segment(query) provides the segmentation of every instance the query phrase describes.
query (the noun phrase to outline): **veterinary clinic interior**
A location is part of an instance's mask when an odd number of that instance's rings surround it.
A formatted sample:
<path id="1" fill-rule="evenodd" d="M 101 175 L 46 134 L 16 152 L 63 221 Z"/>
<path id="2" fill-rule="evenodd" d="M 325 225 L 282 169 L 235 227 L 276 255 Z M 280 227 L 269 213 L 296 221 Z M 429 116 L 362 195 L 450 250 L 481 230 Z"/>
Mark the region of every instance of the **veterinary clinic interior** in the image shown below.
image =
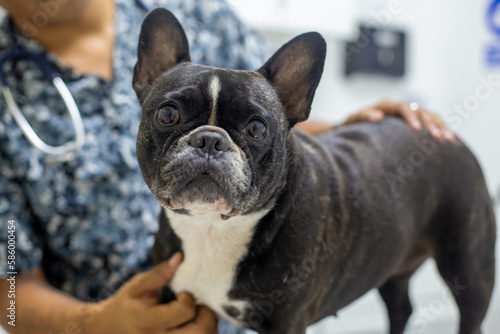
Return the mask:
<path id="1" fill-rule="evenodd" d="M 273 52 L 296 36 L 306 32 L 318 31 L 326 41 L 327 51 L 323 73 L 313 101 L 309 119 L 317 125 L 340 125 L 354 113 L 387 100 L 403 103 L 413 110 L 422 108 L 440 116 L 448 128 L 468 146 L 480 164 L 496 215 L 500 214 L 500 0 L 307 0 L 246 0 L 188 1 L 172 0 L 172 5 L 203 17 L 211 17 L 208 13 L 224 8 L 223 15 L 210 22 L 221 29 L 235 16 L 250 32 L 252 28 Z M 7 25 L 9 0 L 0 0 L 0 19 L 3 23 L 0 33 L 0 78 L 2 82 L 0 101 L 0 137 L 21 139 L 26 145 L 8 147 L 0 142 L 0 176 L 3 180 L 20 178 L 7 155 L 26 156 L 26 176 L 41 194 L 46 186 L 36 181 L 49 172 L 54 189 L 65 187 L 70 180 L 58 178 L 58 173 L 72 168 L 72 160 L 87 143 L 107 145 L 106 159 L 119 159 L 126 166 L 136 166 L 135 137 L 127 137 L 113 143 L 114 136 L 86 134 L 82 116 L 87 117 L 93 107 L 81 108 L 71 95 L 76 91 L 92 101 L 96 92 L 113 91 L 109 103 L 119 107 L 131 98 L 132 77 L 136 51 L 121 57 L 120 65 L 129 69 L 128 74 L 119 77 L 123 82 L 120 89 L 110 88 L 105 76 L 120 75 L 117 67 L 99 67 L 101 77 L 90 76 L 77 84 L 67 83 L 47 65 L 47 56 L 31 51 L 32 45 L 14 31 L 11 35 L 27 50 L 20 51 L 8 40 Z M 83 233 L 81 238 L 62 238 L 73 227 L 83 231 L 91 226 L 78 223 L 78 210 L 70 216 L 62 217 L 46 227 L 54 246 L 67 245 L 68 249 L 102 247 L 106 257 L 74 258 L 85 254 L 76 252 L 67 255 L 81 268 L 96 268 L 106 288 L 94 288 L 101 299 L 111 296 L 115 288 L 125 283 L 132 273 L 103 271 L 107 265 L 119 267 L 120 255 L 128 252 L 132 265 L 137 257 L 148 257 L 149 248 L 140 247 L 122 236 L 127 233 L 138 236 L 142 230 L 103 228 L 102 232 L 109 235 L 100 245 L 94 244 L 91 234 Z M 439 274 L 434 260 L 428 258 L 411 278 L 409 289 L 413 312 L 403 332 L 410 334 L 459 333 L 459 310 L 452 296 L 467 288 L 455 280 L 451 291 Z M 26 249 L 32 249 L 32 260 L 43 261 L 41 241 L 36 237 L 38 229 L 24 235 L 20 223 L 28 209 L 45 214 L 41 208 L 21 201 L 23 190 L 10 183 L 0 183 L 0 230 L 0 274 L 15 278 L 17 269 L 9 264 Z M 306 334 L 365 334 L 388 333 L 389 323 L 385 304 L 378 292 L 373 289 L 334 315 L 308 326 Z M 29 115 L 37 110 L 22 107 L 46 87 L 39 84 L 19 93 L 20 85 L 12 84 L 10 73 L 15 52 L 29 58 L 47 77 L 46 86 L 53 84 L 55 90 L 38 117 L 50 119 L 54 102 L 57 116 L 67 120 L 59 126 L 62 140 L 55 145 L 45 142 L 44 132 L 31 128 Z M 36 8 L 24 22 L 22 18 L 17 22 L 42 32 L 45 20 L 58 16 L 57 8 L 66 4 L 67 0 L 22 0 L 23 7 Z M 500 334 L 500 278 L 496 278 L 496 283 L 482 328 L 484 334 Z M 117 220 L 140 219 L 157 220 L 154 212 L 143 212 L 132 194 L 125 205 L 109 209 Z M 106 169 L 106 175 L 128 175 L 128 169 L 113 171 L 96 153 L 83 169 L 73 171 L 76 178 L 87 172 L 100 178 Z M 3 308 L 15 304 L 16 297 L 8 297 L 21 286 L 13 280 L 3 286 L 9 295 L 0 297 L 3 301 L 0 315 L 21 322 L 24 313 Z M 125 193 L 128 186 L 136 193 L 149 193 L 148 185 L 135 175 L 130 181 L 100 194 L 93 206 L 115 191 Z M 135 5 L 143 16 L 159 2 L 169 4 L 169 0 L 116 0 L 117 9 Z M 63 207 L 87 200 L 85 188 L 81 193 L 69 198 L 45 196 L 42 203 Z M 43 167 L 34 157 L 27 156 L 23 147 L 33 147 L 52 159 Z M 63 281 L 55 279 L 65 289 L 93 289 L 91 281 L 82 278 L 73 288 L 71 280 Z M 39 315 L 33 314 L 33 320 L 24 333 L 43 333 L 45 328 Z M 397 177 L 403 180 L 421 165 L 409 156 L 401 161 L 408 173 Z M 212 43 L 205 30 L 201 31 L 195 41 L 215 50 L 221 46 Z M 21 63 L 18 77 L 25 81 L 32 80 L 31 68 Z M 13 216 L 8 210 L 14 202 L 23 203 L 22 216 Z M 119 128 L 120 114 L 109 115 L 112 124 L 105 125 L 111 132 Z M 66 333 L 84 333 L 77 323 L 66 322 Z M 18 333 L 12 325 L 2 322 L 0 333 Z M 123 39 L 122 50 L 137 45 L 137 40 Z M 219 333 L 237 333 L 225 324 L 219 324 Z M 140 118 L 122 125 L 137 131 Z M 149 238 L 143 242 L 153 243 L 155 229 L 148 225 Z M 496 265 L 500 264 L 500 251 L 496 247 Z M 122 36 L 127 36 L 126 28 L 121 27 Z M 58 262 L 50 268 L 56 274 Z M 238 33 L 229 29 L 227 37 Z M 189 17 L 181 17 L 180 21 L 190 21 Z M 104 49 L 98 41 L 94 47 Z M 17 311 L 21 296 L 17 294 Z M 47 167 L 56 170 L 53 176 Z M 70 80 L 82 80 L 77 75 Z"/>

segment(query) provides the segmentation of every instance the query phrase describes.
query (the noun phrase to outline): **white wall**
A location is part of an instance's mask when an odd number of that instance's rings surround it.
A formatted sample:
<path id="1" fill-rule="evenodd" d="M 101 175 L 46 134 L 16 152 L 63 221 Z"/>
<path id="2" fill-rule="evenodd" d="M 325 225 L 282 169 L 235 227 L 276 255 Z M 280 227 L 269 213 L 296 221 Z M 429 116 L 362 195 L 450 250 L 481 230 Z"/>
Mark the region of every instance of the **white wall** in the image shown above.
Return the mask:
<path id="1" fill-rule="evenodd" d="M 340 122 L 350 113 L 385 97 L 416 102 L 442 115 L 451 111 L 455 103 L 461 103 L 474 93 L 481 79 L 493 75 L 495 81 L 500 82 L 500 67 L 496 69 L 485 67 L 484 56 L 486 46 L 494 39 L 486 28 L 484 19 L 487 5 L 492 0 L 439 0 L 392 0 L 398 4 L 398 14 L 390 15 L 388 25 L 389 0 L 323 1 L 314 0 L 314 4 L 323 3 L 322 12 L 332 11 L 332 28 L 326 30 L 324 22 L 319 22 L 317 30 L 325 35 L 328 43 L 328 54 L 324 74 L 313 105 L 312 118 L 333 122 Z M 355 28 L 349 29 L 344 25 L 359 22 L 380 26 L 380 22 L 390 27 L 404 28 L 409 34 L 408 44 L 407 74 L 404 79 L 398 79 L 358 75 L 345 79 L 343 75 L 342 42 Z M 500 114 L 494 110 L 500 106 L 500 87 L 496 88 L 491 97 L 480 103 L 479 107 L 458 125 L 453 113 L 444 118 L 453 122 L 453 129 L 468 142 L 480 158 L 493 190 L 500 188 L 500 154 L 494 154 L 493 143 L 500 142 Z M 230 0 L 245 19 L 250 15 L 266 12 L 262 3 L 296 4 L 297 0 Z M 298 33 L 294 28 L 289 34 L 283 29 L 263 29 L 259 30 L 278 47 Z M 344 17 L 341 25 L 335 20 L 340 16 Z M 249 19 L 250 23 L 259 23 L 263 20 Z M 344 7 L 347 15 L 338 14 Z M 313 25 L 307 25 L 308 30 L 316 29 Z M 251 11 L 254 6 L 259 10 Z"/>
<path id="2" fill-rule="evenodd" d="M 351 1 L 338 0 L 334 1 L 315 1 L 314 5 L 322 7 L 322 13 L 331 11 L 333 25 L 326 29 L 324 21 L 316 27 L 307 25 L 307 30 L 317 30 L 325 35 L 328 45 L 328 54 L 324 74 L 313 105 L 312 118 L 329 122 L 340 122 L 350 113 L 386 97 L 401 100 L 414 101 L 442 115 L 461 138 L 467 142 L 482 164 L 490 191 L 500 203 L 500 156 L 498 146 L 500 142 L 500 67 L 492 68 L 487 66 L 485 60 L 485 48 L 497 39 L 488 31 L 485 22 L 486 8 L 492 0 L 393 0 L 363 0 Z M 342 41 L 350 36 L 357 22 L 370 23 L 376 26 L 385 25 L 392 27 L 404 28 L 408 34 L 407 75 L 402 79 L 356 75 L 347 79 L 343 75 L 343 55 L 341 49 Z M 453 303 L 449 303 L 445 295 L 447 290 L 436 273 L 433 262 L 429 261 L 417 273 L 411 283 L 411 293 L 415 311 L 410 324 L 409 333 L 451 333 L 456 331 L 457 310 Z M 338 319 L 328 319 L 315 326 L 310 333 L 382 333 L 387 325 L 385 310 L 377 294 L 372 292 L 340 313 Z M 232 0 L 234 7 L 250 24 L 257 23 L 256 27 L 278 47 L 298 33 L 295 28 L 288 32 L 260 25 L 249 15 L 251 6 L 256 6 L 258 12 L 266 12 L 266 5 L 260 0 Z M 486 334 L 500 332 L 500 292 L 497 287 L 484 327 Z M 484 87 L 479 90 L 482 99 L 475 100 L 476 88 L 491 75 L 499 84 L 488 97 L 482 97 L 486 92 Z M 479 106 L 470 105 L 470 115 L 460 116 L 453 109 L 455 104 L 471 103 L 479 100 Z M 267 3 L 278 2 L 283 7 L 296 4 L 296 0 L 266 0 Z M 346 11 L 341 25 L 337 24 L 335 18 L 342 14 L 331 10 L 341 10 L 343 5 Z M 500 216 L 500 206 L 497 205 L 497 216 Z M 392 7 L 393 14 L 388 15 Z M 346 25 L 352 25 L 350 30 Z M 497 247 L 498 259 L 500 254 Z"/>

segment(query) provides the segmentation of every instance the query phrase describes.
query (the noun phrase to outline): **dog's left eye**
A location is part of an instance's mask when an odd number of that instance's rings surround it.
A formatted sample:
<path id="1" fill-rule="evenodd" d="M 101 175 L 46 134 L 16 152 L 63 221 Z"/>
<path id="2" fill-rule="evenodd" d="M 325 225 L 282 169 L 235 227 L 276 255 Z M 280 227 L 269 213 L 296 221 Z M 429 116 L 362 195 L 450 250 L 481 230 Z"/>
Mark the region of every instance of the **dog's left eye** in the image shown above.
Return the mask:
<path id="1" fill-rule="evenodd" d="M 175 107 L 168 105 L 160 108 L 159 109 L 157 115 L 157 120 L 160 125 L 165 126 L 172 126 L 179 122 L 180 117 L 179 112 Z"/>
<path id="2" fill-rule="evenodd" d="M 253 139 L 258 140 L 259 140 L 265 137 L 266 133 L 266 127 L 265 123 L 260 120 L 256 119 L 250 121 L 247 125 L 243 131 L 244 133 Z"/>

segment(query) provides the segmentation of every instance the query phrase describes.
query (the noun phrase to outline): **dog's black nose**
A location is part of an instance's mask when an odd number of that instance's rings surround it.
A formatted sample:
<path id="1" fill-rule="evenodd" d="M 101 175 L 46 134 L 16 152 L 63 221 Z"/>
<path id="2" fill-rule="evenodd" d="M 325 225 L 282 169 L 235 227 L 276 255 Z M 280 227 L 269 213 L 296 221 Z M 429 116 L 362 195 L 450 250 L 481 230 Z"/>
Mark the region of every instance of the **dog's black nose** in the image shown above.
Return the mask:
<path id="1" fill-rule="evenodd" d="M 193 147 L 197 148 L 200 152 L 204 154 L 216 155 L 220 153 L 229 151 L 230 147 L 230 144 L 226 138 L 222 135 L 216 132 L 210 131 L 206 131 L 194 134 L 192 138 L 190 138 L 188 144 Z"/>

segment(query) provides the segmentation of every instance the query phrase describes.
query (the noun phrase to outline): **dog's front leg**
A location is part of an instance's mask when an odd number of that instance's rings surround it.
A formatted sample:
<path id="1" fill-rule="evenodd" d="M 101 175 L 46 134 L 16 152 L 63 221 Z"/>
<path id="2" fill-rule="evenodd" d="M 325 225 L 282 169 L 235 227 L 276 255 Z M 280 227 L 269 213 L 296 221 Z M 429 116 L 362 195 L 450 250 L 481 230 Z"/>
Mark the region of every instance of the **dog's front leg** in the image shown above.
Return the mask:
<path id="1" fill-rule="evenodd" d="M 256 329 L 259 334 L 305 334 L 307 326 L 307 322 L 304 316 L 297 314 L 276 318 L 276 325 L 266 326 Z"/>

